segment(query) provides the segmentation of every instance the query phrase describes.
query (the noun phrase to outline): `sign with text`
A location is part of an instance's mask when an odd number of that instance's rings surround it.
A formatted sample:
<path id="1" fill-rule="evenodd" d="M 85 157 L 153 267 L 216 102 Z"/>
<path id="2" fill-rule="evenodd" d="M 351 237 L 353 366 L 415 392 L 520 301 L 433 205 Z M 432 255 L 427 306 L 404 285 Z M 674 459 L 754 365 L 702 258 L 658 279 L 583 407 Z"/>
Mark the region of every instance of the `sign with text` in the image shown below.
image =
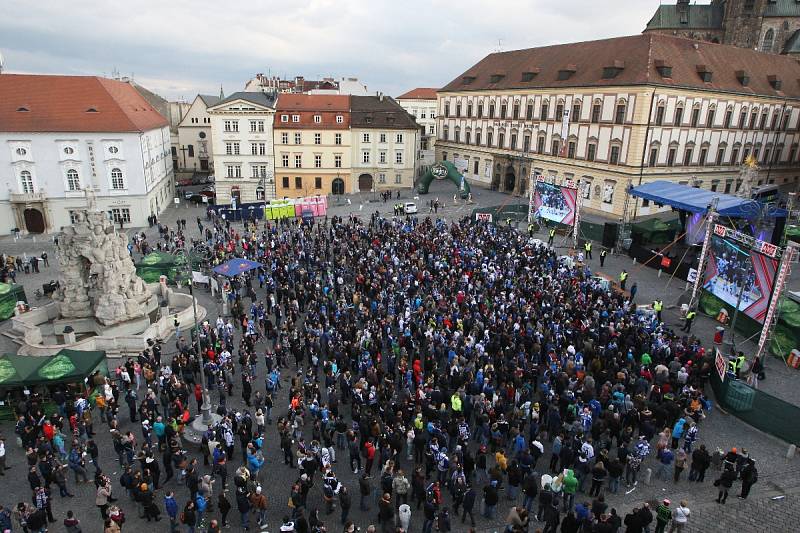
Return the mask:
<path id="1" fill-rule="evenodd" d="M 476 213 L 475 216 L 476 221 L 492 222 L 493 220 L 493 215 L 490 213 Z"/>
<path id="2" fill-rule="evenodd" d="M 724 382 L 725 375 L 726 371 L 727 363 L 726 359 L 718 348 L 715 347 L 715 367 L 720 378 L 720 380 Z"/>

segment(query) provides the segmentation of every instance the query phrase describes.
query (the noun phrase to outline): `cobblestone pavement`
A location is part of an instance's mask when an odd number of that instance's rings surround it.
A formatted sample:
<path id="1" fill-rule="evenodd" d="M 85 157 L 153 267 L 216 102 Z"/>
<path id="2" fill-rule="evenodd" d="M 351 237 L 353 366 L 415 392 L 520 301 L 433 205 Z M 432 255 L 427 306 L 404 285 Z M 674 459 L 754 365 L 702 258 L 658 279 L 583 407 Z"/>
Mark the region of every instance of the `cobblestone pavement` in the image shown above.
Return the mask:
<path id="1" fill-rule="evenodd" d="M 736 498 L 738 483 L 734 487 L 726 506 L 715 504 L 716 490 L 711 484 L 717 472 L 709 471 L 705 483 L 699 484 L 682 481 L 676 484 L 655 479 L 655 465 L 652 457 L 643 464 L 642 471 L 653 469 L 652 484 L 640 482 L 631 493 L 606 494 L 607 503 L 623 516 L 635 505 L 668 497 L 674 502 L 687 498 L 692 512 L 688 532 L 732 531 L 753 532 L 768 531 L 772 532 L 795 531 L 800 520 L 800 505 L 796 502 L 800 491 L 800 458 L 786 459 L 787 444 L 754 430 L 734 417 L 715 409 L 701 424 L 699 441 L 710 449 L 747 448 L 758 463 L 759 479 L 747 501 Z M 282 516 L 289 513 L 286 502 L 297 473 L 282 464 L 277 433 L 273 426 L 267 426 L 265 456 L 267 460 L 262 478 L 269 503 L 267 531 L 277 531 Z M 14 444 L 12 423 L 4 422 L 0 429 L 7 437 L 7 464 L 13 467 L 0 480 L 0 505 L 11 506 L 22 500 L 30 500 L 23 452 Z M 168 523 L 149 524 L 136 516 L 135 506 L 127 499 L 118 483 L 120 472 L 115 460 L 108 432 L 98 423 L 95 428 L 101 452 L 100 466 L 114 481 L 114 489 L 128 517 L 124 531 L 169 531 Z M 68 509 L 74 510 L 87 533 L 102 531 L 99 512 L 94 504 L 93 485 L 74 486 L 70 475 L 69 488 L 77 496 L 73 499 L 61 499 L 54 493 L 54 514 L 58 521 L 50 531 L 62 531 L 61 523 Z M 638 281 L 640 301 L 647 301 L 658 295 L 676 298 L 684 282 L 674 282 L 665 290 L 666 278 L 657 278 L 655 271 L 645 268 L 636 270 L 627 257 L 609 257 L 603 271 L 614 277 L 624 267 L 631 273 L 630 281 Z M 11 254 L 48 252 L 52 266 L 38 274 L 17 276 L 31 298 L 34 288 L 57 276 L 56 261 L 51 242 L 26 238 L 17 242 L 5 237 L 0 243 L 0 251 Z M 171 226 L 178 217 L 187 219 L 190 232 L 197 230 L 192 222 L 203 211 L 182 206 L 166 211 L 161 220 Z M 343 449 L 334 471 L 357 499 L 357 480 L 347 466 L 346 453 Z M 497 520 L 478 519 L 478 532 L 502 531 L 504 519 L 511 502 L 500 501 Z M 377 522 L 377 503 L 374 499 L 368 512 L 360 512 L 354 501 L 350 518 L 361 527 Z M 184 505 L 189 492 L 172 479 L 156 496 L 161 505 L 164 490 L 175 490 L 179 505 Z M 509 197 L 487 191 L 480 191 L 476 198 L 479 205 L 499 205 Z M 198 301 L 209 309 L 209 319 L 214 320 L 221 309 L 208 293 L 198 291 Z M 705 341 L 710 341 L 714 325 L 711 320 L 703 318 L 696 322 L 695 330 Z M 455 219 L 469 213 L 474 206 L 446 207 L 439 215 Z M 376 206 L 383 212 L 391 211 L 391 203 L 384 204 L 365 204 L 360 213 L 366 217 Z M 340 532 L 338 511 L 325 519 L 329 532 Z M 322 507 L 321 492 L 315 487 L 309 496 L 309 508 Z M 421 530 L 423 512 L 414 510 L 410 529 L 416 533 Z M 126 408 L 119 412 L 123 429 L 131 428 L 139 438 L 141 431 L 128 421 Z M 287 387 L 283 387 L 276 401 L 276 413 L 285 412 Z M 355 198 L 350 206 L 332 207 L 331 214 L 342 214 L 359 210 Z M 668 309 L 664 319 L 673 326 L 680 324 L 676 310 Z M 16 347 L 6 337 L 0 337 L 0 347 L 5 352 L 14 352 Z M 236 388 L 228 406 L 238 409 L 244 408 Z M 240 531 L 238 515 L 234 509 L 229 516 L 235 531 Z M 539 463 L 539 470 L 545 467 L 549 453 L 549 443 L 545 443 L 546 453 Z M 263 364 L 260 377 L 255 383 L 255 390 L 263 390 Z M 467 531 L 458 520 L 453 519 L 453 531 Z M 154 242 L 157 231 L 146 228 L 149 239 Z M 238 445 L 232 465 L 242 461 Z M 174 349 L 170 339 L 164 354 L 168 356 Z M 197 445 L 190 442 L 189 448 L 196 456 Z M 580 493 L 575 501 L 591 500 Z M 774 373 L 777 365 L 770 363 L 769 372 Z M 401 466 L 408 471 L 411 467 L 405 460 Z M 7 323 L 0 326 L 0 332 L 11 325 Z M 595 259 L 592 266 L 599 267 L 599 261 Z M 448 198 L 444 190 L 440 198 Z M 288 381 L 288 371 L 283 378 Z"/>

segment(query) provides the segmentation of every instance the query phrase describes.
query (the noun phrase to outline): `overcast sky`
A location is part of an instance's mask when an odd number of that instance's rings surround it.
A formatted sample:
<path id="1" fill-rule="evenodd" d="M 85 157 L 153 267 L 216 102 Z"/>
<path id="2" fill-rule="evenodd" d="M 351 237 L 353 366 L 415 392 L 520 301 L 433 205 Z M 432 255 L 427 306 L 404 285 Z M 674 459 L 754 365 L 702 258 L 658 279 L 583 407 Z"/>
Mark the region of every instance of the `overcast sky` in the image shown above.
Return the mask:
<path id="1" fill-rule="evenodd" d="M 640 33 L 659 5 L 659 0 L 253 0 L 137 0 L 125 3 L 102 0 L 0 0 L 0 51 L 5 56 L 6 72 L 110 75 L 114 69 L 167 98 L 191 99 L 199 92 L 217 94 L 221 84 L 226 94 L 243 89 L 244 83 L 258 72 L 289 77 L 356 76 L 370 89 L 395 96 L 417 86 L 441 87 L 490 52 L 585 40 Z"/>

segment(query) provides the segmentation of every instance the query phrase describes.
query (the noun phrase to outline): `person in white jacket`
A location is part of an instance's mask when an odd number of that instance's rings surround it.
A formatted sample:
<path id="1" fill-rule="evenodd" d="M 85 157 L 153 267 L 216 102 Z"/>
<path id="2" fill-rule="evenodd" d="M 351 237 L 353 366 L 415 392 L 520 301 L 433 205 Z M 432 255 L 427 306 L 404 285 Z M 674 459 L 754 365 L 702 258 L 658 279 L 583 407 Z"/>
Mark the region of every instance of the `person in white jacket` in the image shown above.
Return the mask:
<path id="1" fill-rule="evenodd" d="M 409 504 L 403 504 L 399 506 L 398 514 L 400 525 L 404 531 L 409 531 L 409 527 L 412 513 Z"/>
<path id="2" fill-rule="evenodd" d="M 673 510 L 673 517 L 670 529 L 670 533 L 676 532 L 681 533 L 687 524 L 690 514 L 690 510 L 688 507 L 688 502 L 685 500 L 681 500 L 680 505 Z"/>

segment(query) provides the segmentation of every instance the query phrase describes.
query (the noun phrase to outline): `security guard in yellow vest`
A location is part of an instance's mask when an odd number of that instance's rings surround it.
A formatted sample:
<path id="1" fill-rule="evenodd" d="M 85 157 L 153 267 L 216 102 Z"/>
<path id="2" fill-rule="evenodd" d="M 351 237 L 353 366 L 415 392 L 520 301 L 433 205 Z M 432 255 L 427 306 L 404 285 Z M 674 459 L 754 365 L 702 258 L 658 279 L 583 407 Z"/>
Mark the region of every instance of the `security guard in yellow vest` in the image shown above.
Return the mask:
<path id="1" fill-rule="evenodd" d="M 591 241 L 587 241 L 584 243 L 584 247 L 586 255 L 587 260 L 591 260 L 592 258 L 592 245 Z"/>
<path id="2" fill-rule="evenodd" d="M 619 276 L 620 286 L 622 290 L 626 290 L 626 283 L 628 276 L 628 275 L 627 271 L 623 269 Z"/>
<path id="3" fill-rule="evenodd" d="M 536 226 L 532 223 L 529 223 L 528 226 L 528 235 L 532 237 L 534 233 L 535 227 Z"/>
<path id="4" fill-rule="evenodd" d="M 608 253 L 608 251 L 606 248 L 602 248 L 599 255 L 600 260 L 600 264 L 601 268 L 603 267 L 605 259 Z"/>
<path id="5" fill-rule="evenodd" d="M 685 323 L 681 330 L 689 333 L 691 329 L 692 323 L 697 313 L 692 309 L 687 312 L 685 319 Z"/>
<path id="6" fill-rule="evenodd" d="M 660 323 L 662 320 L 661 314 L 663 307 L 663 301 L 659 299 L 655 299 L 653 303 L 653 308 L 656 313 L 657 317 L 657 319 Z"/>
<path id="7" fill-rule="evenodd" d="M 549 229 L 548 246 L 552 246 L 554 240 L 555 234 L 556 233 L 555 228 L 551 228 Z"/>
<path id="8" fill-rule="evenodd" d="M 512 217 L 507 217 L 506 220 L 506 224 L 507 226 L 511 226 L 512 219 L 510 218 Z"/>
<path id="9" fill-rule="evenodd" d="M 741 378 L 741 373 L 745 367 L 746 361 L 744 354 L 740 351 L 735 361 L 735 374 L 737 378 Z"/>

